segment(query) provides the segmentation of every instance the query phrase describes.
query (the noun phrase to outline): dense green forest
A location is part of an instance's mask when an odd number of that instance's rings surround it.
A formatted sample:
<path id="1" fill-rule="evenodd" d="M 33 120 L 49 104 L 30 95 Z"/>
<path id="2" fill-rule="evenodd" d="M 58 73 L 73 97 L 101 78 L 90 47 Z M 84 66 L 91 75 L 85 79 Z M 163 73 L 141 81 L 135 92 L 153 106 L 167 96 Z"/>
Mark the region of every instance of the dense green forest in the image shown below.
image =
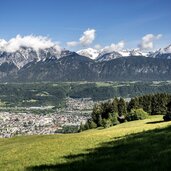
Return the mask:
<path id="1" fill-rule="evenodd" d="M 162 92 L 171 93 L 171 82 L 168 81 L 164 82 L 81 82 L 47 83 L 12 83 L 0 84 L 0 107 L 16 107 L 16 106 L 20 107 L 43 106 L 48 106 L 65 107 L 65 101 L 66 97 L 77 98 L 91 98 L 95 101 L 99 101 L 113 98 L 114 97 L 121 97 L 128 98 L 147 94 L 158 93 Z"/>
<path id="2" fill-rule="evenodd" d="M 158 93 L 156 94 L 151 95 L 147 95 L 131 98 L 130 102 L 126 102 L 123 98 L 115 98 L 106 102 L 103 102 L 95 104 L 91 115 L 91 118 L 87 120 L 87 121 L 84 125 L 81 123 L 80 131 L 94 128 L 99 127 L 108 127 L 112 126 L 128 121 L 140 120 L 145 119 L 150 115 L 164 115 L 163 118 L 166 122 L 171 120 L 171 95 L 170 95 L 166 93 Z"/>

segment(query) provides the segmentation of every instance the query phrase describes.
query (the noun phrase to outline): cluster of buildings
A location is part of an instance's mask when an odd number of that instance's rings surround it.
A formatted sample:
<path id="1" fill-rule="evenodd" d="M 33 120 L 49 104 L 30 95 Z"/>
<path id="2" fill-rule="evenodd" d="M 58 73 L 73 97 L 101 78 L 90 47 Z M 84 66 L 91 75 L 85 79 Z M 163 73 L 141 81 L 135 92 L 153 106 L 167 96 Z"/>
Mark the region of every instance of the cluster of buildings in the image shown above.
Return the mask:
<path id="1" fill-rule="evenodd" d="M 62 114 L 57 114 L 57 113 L 45 115 L 39 115 L 24 113 L 13 113 L 4 112 L 0 113 L 0 135 L 1 139 L 3 137 L 8 138 L 13 136 L 24 135 L 29 135 L 38 134 L 36 135 L 45 134 L 54 134 L 59 132 L 66 126 L 76 125 L 80 125 L 80 122 L 85 122 L 87 118 L 85 115 L 73 115 L 72 113 Z"/>
<path id="2" fill-rule="evenodd" d="M 36 114 L 25 112 L 26 113 L 22 112 L 17 113 L 13 112 L 0 112 L 0 138 L 5 137 L 5 138 L 22 135 L 31 135 L 35 134 L 38 135 L 43 134 L 47 134 L 64 133 L 64 128 L 72 126 L 72 127 L 75 126 L 79 127 L 80 123 L 85 123 L 86 121 L 90 116 L 94 103 L 91 99 L 87 98 L 81 99 L 76 99 L 68 98 L 66 101 L 66 108 L 60 111 L 55 112 L 50 114 L 42 115 L 44 114 Z"/>
<path id="3" fill-rule="evenodd" d="M 82 112 L 80 111 L 92 110 L 94 105 L 94 101 L 90 98 L 68 98 L 70 97 L 66 98 L 66 106 L 65 110 L 68 111 L 78 111 Z"/>

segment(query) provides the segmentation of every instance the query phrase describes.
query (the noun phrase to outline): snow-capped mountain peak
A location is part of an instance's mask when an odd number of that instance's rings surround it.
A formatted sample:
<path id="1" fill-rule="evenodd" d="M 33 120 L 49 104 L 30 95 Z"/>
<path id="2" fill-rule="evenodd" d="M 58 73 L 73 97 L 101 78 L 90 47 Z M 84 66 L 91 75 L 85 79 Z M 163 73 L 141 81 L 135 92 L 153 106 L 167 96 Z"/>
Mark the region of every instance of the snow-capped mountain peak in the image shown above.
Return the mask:
<path id="1" fill-rule="evenodd" d="M 125 50 L 119 51 L 109 51 L 104 48 L 105 49 L 98 50 L 91 48 L 86 48 L 88 49 L 84 49 L 77 51 L 78 54 L 84 56 L 88 57 L 94 60 L 101 61 L 106 61 L 122 57 L 137 56 L 143 56 L 148 57 L 149 53 L 140 51 L 140 49 Z"/>
<path id="2" fill-rule="evenodd" d="M 105 53 L 102 51 L 97 58 L 97 61 L 106 61 L 118 58 L 119 58 L 123 56 L 119 53 L 114 51 L 112 52 L 107 52 Z"/>
<path id="3" fill-rule="evenodd" d="M 138 49 L 134 49 L 130 50 L 123 50 L 118 52 L 124 57 L 133 56 L 143 56 L 147 57 L 149 53 L 147 52 L 143 52 Z"/>
<path id="4" fill-rule="evenodd" d="M 152 53 L 152 51 L 149 56 L 150 57 L 156 58 L 167 59 L 171 59 L 171 45 L 168 46 L 164 48 L 160 48 L 160 49 L 155 51 L 155 52 Z"/>
<path id="5" fill-rule="evenodd" d="M 7 62 L 8 63 L 12 63 L 16 65 L 19 69 L 21 68 L 28 63 L 34 61 L 38 61 L 43 60 L 50 57 L 55 56 L 57 59 L 60 58 L 60 54 L 62 53 L 62 50 L 59 54 L 59 50 L 58 52 L 55 47 L 48 48 L 36 50 L 31 47 L 29 47 L 21 46 L 20 48 L 13 52 L 2 51 L 1 49 L 0 54 L 0 66 L 3 63 Z"/>
<path id="6" fill-rule="evenodd" d="M 164 53 L 171 53 L 171 43 L 170 45 L 163 49 Z"/>
<path id="7" fill-rule="evenodd" d="M 86 48 L 88 49 L 84 49 L 77 51 L 78 54 L 84 56 L 88 57 L 92 59 L 96 59 L 98 57 L 99 53 L 99 51 L 95 49 L 91 48 Z"/>

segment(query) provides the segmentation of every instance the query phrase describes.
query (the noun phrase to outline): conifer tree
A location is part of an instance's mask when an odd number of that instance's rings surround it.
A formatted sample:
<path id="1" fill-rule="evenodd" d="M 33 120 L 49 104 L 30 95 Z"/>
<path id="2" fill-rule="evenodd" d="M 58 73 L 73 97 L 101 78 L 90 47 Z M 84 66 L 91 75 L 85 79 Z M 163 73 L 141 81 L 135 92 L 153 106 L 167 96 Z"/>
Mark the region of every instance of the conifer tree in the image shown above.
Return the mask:
<path id="1" fill-rule="evenodd" d="M 163 116 L 164 121 L 170 121 L 171 119 L 171 103 L 170 101 L 167 105 L 167 110 L 166 115 Z"/>
<path id="2" fill-rule="evenodd" d="M 103 111 L 102 110 L 102 105 L 100 104 L 95 104 L 93 108 L 92 115 L 92 120 L 97 124 L 98 124 L 100 116 L 101 116 Z"/>
<path id="3" fill-rule="evenodd" d="M 102 119 L 108 119 L 109 117 L 109 113 L 113 113 L 113 106 L 111 101 L 106 102 L 102 103 Z"/>
<path id="4" fill-rule="evenodd" d="M 79 132 L 81 132 L 85 130 L 83 123 L 81 121 L 80 126 Z"/>
<path id="5" fill-rule="evenodd" d="M 126 116 L 127 113 L 125 100 L 122 98 L 121 97 L 118 103 L 118 115 L 121 116 Z"/>
<path id="6" fill-rule="evenodd" d="M 97 124 L 93 121 L 91 121 L 93 120 L 89 121 L 89 129 L 92 129 L 97 128 Z"/>
<path id="7" fill-rule="evenodd" d="M 167 105 L 166 107 L 167 103 L 167 98 L 166 94 L 155 94 L 157 95 L 153 95 L 151 103 L 151 114 L 153 115 L 162 114 L 166 114 L 167 110 Z"/>
<path id="8" fill-rule="evenodd" d="M 113 107 L 112 112 L 114 113 L 118 113 L 118 99 L 115 97 L 113 100 L 112 105 Z"/>
<path id="9" fill-rule="evenodd" d="M 159 111 L 161 115 L 162 113 L 164 116 L 167 112 L 167 104 L 168 102 L 167 95 L 164 93 L 160 94 L 159 95 L 159 99 L 158 100 L 160 101 L 158 101 L 160 105 Z"/>
<path id="10" fill-rule="evenodd" d="M 97 127 L 102 126 L 102 116 L 100 115 L 98 115 L 97 122 L 97 126 L 99 126 Z"/>
<path id="11" fill-rule="evenodd" d="M 152 99 L 151 95 L 144 95 L 142 98 L 142 102 L 141 107 L 142 105 L 143 110 L 150 114 L 151 114 L 151 105 Z"/>
<path id="12" fill-rule="evenodd" d="M 129 113 L 132 109 L 138 109 L 139 107 L 139 102 L 138 98 L 132 98 L 128 104 L 127 110 L 128 110 Z"/>

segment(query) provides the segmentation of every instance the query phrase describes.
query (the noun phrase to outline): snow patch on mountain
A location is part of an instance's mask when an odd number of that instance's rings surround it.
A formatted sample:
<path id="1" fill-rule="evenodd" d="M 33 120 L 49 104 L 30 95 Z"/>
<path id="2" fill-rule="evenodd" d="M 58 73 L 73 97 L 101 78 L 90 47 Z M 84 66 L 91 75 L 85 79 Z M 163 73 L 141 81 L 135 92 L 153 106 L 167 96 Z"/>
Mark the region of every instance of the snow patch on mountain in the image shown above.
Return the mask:
<path id="1" fill-rule="evenodd" d="M 117 51 L 107 52 L 104 50 L 103 49 L 97 58 L 98 61 L 106 61 L 122 57 L 137 56 L 143 56 L 148 57 L 148 53 L 142 52 L 138 49 L 135 49 L 131 50 L 127 50 Z"/>
<path id="2" fill-rule="evenodd" d="M 164 48 L 160 48 L 160 49 L 155 51 L 155 52 L 152 53 L 152 51 L 149 56 L 150 57 L 156 58 L 167 59 L 171 59 L 171 45 L 168 46 Z"/>
<path id="3" fill-rule="evenodd" d="M 95 49 L 91 48 L 86 48 L 88 49 L 84 49 L 77 51 L 78 54 L 84 56 L 88 57 L 94 60 L 95 59 L 98 57 L 99 53 L 99 51 Z"/>
<path id="4" fill-rule="evenodd" d="M 21 68 L 28 63 L 33 61 L 37 61 L 37 62 L 44 59 L 49 58 L 53 56 L 56 56 L 54 57 L 59 58 L 62 52 L 57 51 L 56 48 L 52 47 L 53 48 L 40 49 L 36 51 L 36 50 L 31 47 L 20 47 L 19 49 L 14 52 L 0 51 L 0 64 L 7 62 L 8 63 L 14 63 L 19 69 Z"/>
<path id="5" fill-rule="evenodd" d="M 149 52 L 148 54 L 148 52 L 143 52 L 138 49 L 134 49 L 130 50 L 123 50 L 118 52 L 124 57 L 133 56 L 143 56 L 148 57 Z"/>
<path id="6" fill-rule="evenodd" d="M 139 49 L 128 50 L 124 50 L 114 51 L 108 48 L 103 48 L 99 50 L 98 50 L 91 48 L 86 48 L 88 49 L 84 49 L 77 51 L 78 54 L 84 56 L 88 57 L 94 60 L 101 61 L 106 61 L 122 57 L 137 56 L 143 56 L 148 57 L 149 53 L 140 51 Z"/>
<path id="7" fill-rule="evenodd" d="M 171 53 L 171 43 L 170 45 L 162 49 L 160 49 L 160 52 L 163 53 Z"/>

